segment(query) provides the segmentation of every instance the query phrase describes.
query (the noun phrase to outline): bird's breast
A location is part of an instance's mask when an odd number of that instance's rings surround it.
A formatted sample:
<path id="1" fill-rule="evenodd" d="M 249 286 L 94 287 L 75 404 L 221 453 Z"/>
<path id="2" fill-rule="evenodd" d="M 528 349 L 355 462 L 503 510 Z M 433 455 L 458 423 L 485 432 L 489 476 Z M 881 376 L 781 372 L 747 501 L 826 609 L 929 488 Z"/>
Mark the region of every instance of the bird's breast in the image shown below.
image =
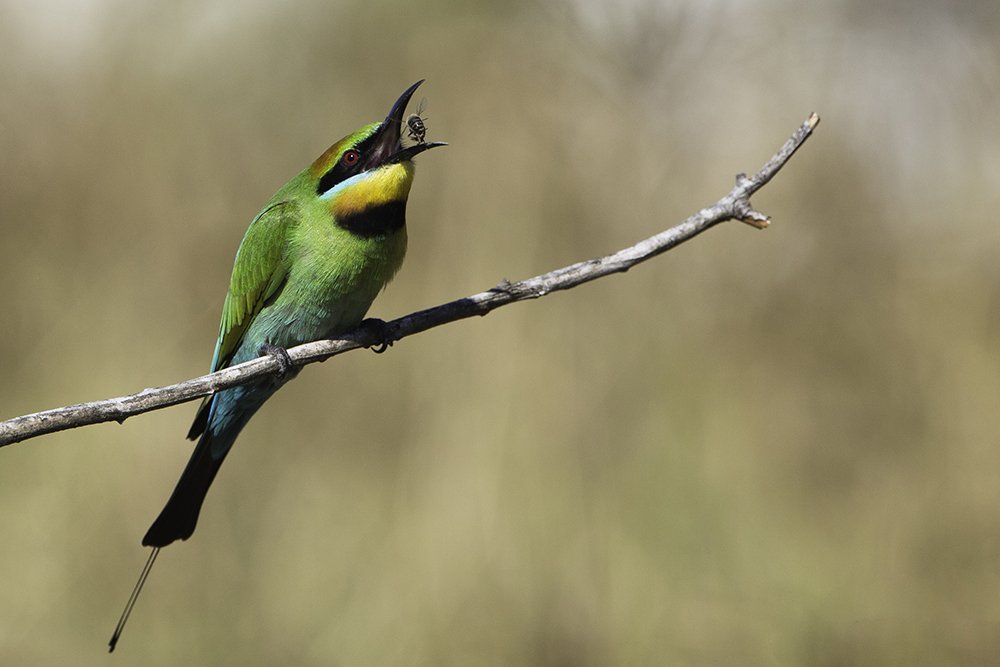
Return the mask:
<path id="1" fill-rule="evenodd" d="M 276 299 L 259 314 L 258 318 L 270 337 L 268 342 L 285 347 L 342 333 L 356 327 L 364 317 L 376 296 L 392 278 L 401 266 L 406 251 L 406 230 L 402 228 L 389 234 L 374 238 L 360 238 L 349 236 L 342 229 L 320 238 L 302 250 L 292 265 L 287 282 Z"/>

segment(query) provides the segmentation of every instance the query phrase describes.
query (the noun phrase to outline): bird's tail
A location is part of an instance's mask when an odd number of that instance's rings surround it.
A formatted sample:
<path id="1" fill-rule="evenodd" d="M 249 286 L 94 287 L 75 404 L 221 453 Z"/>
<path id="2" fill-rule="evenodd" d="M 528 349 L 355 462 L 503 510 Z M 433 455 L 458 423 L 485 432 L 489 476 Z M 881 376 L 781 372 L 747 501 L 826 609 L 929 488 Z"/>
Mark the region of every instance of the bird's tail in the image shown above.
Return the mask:
<path id="1" fill-rule="evenodd" d="M 204 499 L 225 457 L 242 428 L 279 385 L 265 387 L 235 388 L 216 395 L 204 403 L 188 436 L 200 437 L 191 457 L 166 505 L 143 538 L 142 545 L 154 547 L 128 601 L 109 644 L 109 650 L 113 651 L 161 548 L 179 539 L 185 540 L 193 534 Z M 224 416 L 216 423 L 210 424 L 214 408 L 224 399 Z"/>
<path id="2" fill-rule="evenodd" d="M 142 539 L 143 546 L 163 547 L 178 539 L 185 540 L 193 534 L 204 499 L 222 463 L 229 448 L 212 447 L 213 436 L 211 429 L 207 429 L 201 436 L 197 445 L 172 494 L 161 512 Z"/>
<path id="3" fill-rule="evenodd" d="M 128 600 L 109 643 L 109 652 L 114 651 L 122 632 L 155 561 L 160 549 L 178 539 L 187 539 L 193 533 L 202 504 L 209 488 L 225 456 L 228 446 L 216 459 L 212 454 L 212 436 L 210 430 L 206 430 L 202 435 L 179 481 L 167 503 L 142 540 L 143 546 L 153 546 L 152 551 Z"/>

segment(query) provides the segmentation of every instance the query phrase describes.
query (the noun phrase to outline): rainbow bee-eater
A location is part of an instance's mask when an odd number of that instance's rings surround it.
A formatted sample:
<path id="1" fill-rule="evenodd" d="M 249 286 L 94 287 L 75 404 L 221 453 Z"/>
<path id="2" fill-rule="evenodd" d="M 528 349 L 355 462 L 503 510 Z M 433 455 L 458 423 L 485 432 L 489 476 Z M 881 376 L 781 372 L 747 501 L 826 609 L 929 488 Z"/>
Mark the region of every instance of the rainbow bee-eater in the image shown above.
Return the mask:
<path id="1" fill-rule="evenodd" d="M 192 536 L 206 493 L 238 435 L 260 406 L 283 384 L 296 375 L 284 348 L 341 334 L 358 327 L 376 296 L 399 270 L 406 250 L 405 208 L 414 175 L 413 156 L 444 143 L 421 141 L 405 148 L 400 141 L 405 108 L 421 80 L 404 91 L 383 121 L 370 124 L 340 140 L 276 192 L 252 221 L 237 252 L 211 366 L 213 372 L 267 353 L 278 357 L 282 370 L 281 376 L 220 391 L 203 400 L 187 437 L 198 442 L 169 500 L 141 542 L 153 548 L 108 646 L 112 652 L 160 548 Z"/>

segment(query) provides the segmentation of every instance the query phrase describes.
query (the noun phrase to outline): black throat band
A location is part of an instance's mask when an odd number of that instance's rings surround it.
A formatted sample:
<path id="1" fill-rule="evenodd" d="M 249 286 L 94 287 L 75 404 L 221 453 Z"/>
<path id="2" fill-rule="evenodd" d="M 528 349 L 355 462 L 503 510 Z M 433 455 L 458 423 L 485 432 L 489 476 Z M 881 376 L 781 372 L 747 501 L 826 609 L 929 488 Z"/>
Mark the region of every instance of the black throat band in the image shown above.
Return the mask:
<path id="1" fill-rule="evenodd" d="M 384 235 L 400 229 L 405 225 L 405 201 L 393 201 L 366 209 L 362 211 L 337 220 L 337 225 L 357 236 L 367 238 Z"/>

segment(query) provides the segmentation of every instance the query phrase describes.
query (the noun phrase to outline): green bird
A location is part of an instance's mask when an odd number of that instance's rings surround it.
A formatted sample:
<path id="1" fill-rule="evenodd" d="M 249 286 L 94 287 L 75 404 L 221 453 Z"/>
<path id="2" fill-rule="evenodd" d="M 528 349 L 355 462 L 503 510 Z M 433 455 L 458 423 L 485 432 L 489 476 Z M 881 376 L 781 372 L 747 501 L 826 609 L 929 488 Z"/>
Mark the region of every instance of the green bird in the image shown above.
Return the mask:
<path id="1" fill-rule="evenodd" d="M 209 487 L 242 428 L 269 397 L 296 374 L 284 348 L 341 334 L 358 327 L 376 296 L 400 269 L 406 249 L 405 207 L 414 175 L 413 156 L 445 143 L 422 141 L 405 148 L 400 141 L 405 108 L 422 79 L 403 92 L 383 121 L 370 124 L 340 140 L 276 192 L 252 221 L 238 249 L 211 366 L 212 372 L 270 353 L 282 363 L 282 376 L 223 390 L 203 400 L 187 438 L 199 440 L 169 500 L 141 541 L 153 549 L 127 603 L 108 647 L 113 651 L 160 548 L 191 537 Z"/>

